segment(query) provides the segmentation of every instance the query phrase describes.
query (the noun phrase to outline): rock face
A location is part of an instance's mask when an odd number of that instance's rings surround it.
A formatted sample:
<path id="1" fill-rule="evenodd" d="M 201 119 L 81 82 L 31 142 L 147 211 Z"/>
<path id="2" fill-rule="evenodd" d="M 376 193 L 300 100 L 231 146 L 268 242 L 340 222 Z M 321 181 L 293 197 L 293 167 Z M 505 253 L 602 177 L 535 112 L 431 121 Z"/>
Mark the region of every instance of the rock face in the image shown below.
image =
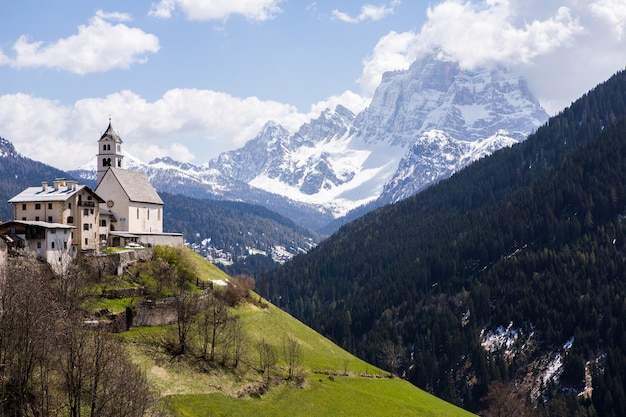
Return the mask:
<path id="1" fill-rule="evenodd" d="M 522 141 L 549 117 L 529 91 L 524 80 L 502 68 L 471 70 L 461 69 L 457 63 L 439 60 L 433 55 L 427 55 L 412 64 L 408 70 L 385 73 L 368 108 L 356 115 L 342 106 L 324 111 L 319 117 L 303 125 L 293 135 L 275 122 L 268 122 L 257 136 L 246 143 L 242 148 L 226 152 L 202 167 L 178 163 L 169 159 L 161 159 L 134 169 L 145 170 L 156 188 L 196 196 L 202 189 L 209 197 L 238 200 L 263 205 L 284 215 L 307 227 L 315 229 L 359 207 L 370 204 L 382 205 L 403 199 L 448 176 L 473 161 L 501 148 Z"/>

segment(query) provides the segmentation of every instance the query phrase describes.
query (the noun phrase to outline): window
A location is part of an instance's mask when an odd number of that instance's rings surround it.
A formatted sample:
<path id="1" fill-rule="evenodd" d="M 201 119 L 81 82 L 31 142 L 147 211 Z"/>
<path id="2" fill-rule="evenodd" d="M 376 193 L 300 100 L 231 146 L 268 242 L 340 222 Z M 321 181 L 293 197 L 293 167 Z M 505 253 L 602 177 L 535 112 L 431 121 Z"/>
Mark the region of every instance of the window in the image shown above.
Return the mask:
<path id="1" fill-rule="evenodd" d="M 67 249 L 67 241 L 65 241 L 63 242 L 64 246 L 64 249 Z"/>
<path id="2" fill-rule="evenodd" d="M 50 232 L 52 234 L 56 234 L 56 229 L 51 229 Z"/>
<path id="3" fill-rule="evenodd" d="M 106 219 L 101 219 L 100 224 L 101 227 L 105 227 L 107 226 L 107 222 Z"/>
<path id="4" fill-rule="evenodd" d="M 72 208 L 72 204 L 70 201 L 68 204 L 68 209 L 71 209 Z"/>
<path id="5" fill-rule="evenodd" d="M 69 224 L 73 224 L 73 216 L 68 216 L 67 219 L 67 223 Z"/>
<path id="6" fill-rule="evenodd" d="M 40 220 L 39 216 L 36 216 L 35 219 L 35 221 L 39 221 Z"/>
<path id="7" fill-rule="evenodd" d="M 51 211 L 52 207 L 52 203 L 48 203 L 48 209 L 50 209 Z"/>
<path id="8" fill-rule="evenodd" d="M 84 244 L 87 245 L 89 244 L 89 242 L 88 238 L 85 238 L 84 240 Z"/>
<path id="9" fill-rule="evenodd" d="M 89 215 L 89 209 L 84 209 L 83 212 L 84 215 L 87 216 Z"/>
<path id="10" fill-rule="evenodd" d="M 35 205 L 35 209 L 38 210 L 42 209 L 41 208 L 41 204 L 40 203 L 36 203 Z"/>
<path id="11" fill-rule="evenodd" d="M 26 210 L 27 209 L 27 205 L 26 204 L 22 204 L 22 210 Z"/>
<path id="12" fill-rule="evenodd" d="M 121 168 L 121 160 L 118 160 L 117 162 L 117 166 Z"/>
<path id="13" fill-rule="evenodd" d="M 111 166 L 111 158 L 103 158 L 102 164 L 103 162 L 103 167 Z"/>
<path id="14" fill-rule="evenodd" d="M 48 222 L 51 223 L 53 222 L 53 220 L 52 216 L 48 216 Z"/>
<path id="15" fill-rule="evenodd" d="M 89 230 L 89 224 L 85 223 L 84 225 L 83 223 L 83 230 Z"/>
<path id="16" fill-rule="evenodd" d="M 25 221 L 28 219 L 26 217 L 22 217 L 22 220 Z"/>
<path id="17" fill-rule="evenodd" d="M 88 197 L 87 195 L 87 200 L 90 201 L 94 200 L 93 199 L 91 195 L 89 195 Z"/>
<path id="18" fill-rule="evenodd" d="M 37 242 L 37 248 L 40 249 L 41 249 L 41 242 Z"/>
<path id="19" fill-rule="evenodd" d="M 51 242 L 51 249 L 55 249 L 55 242 L 53 242 L 55 241 Z"/>

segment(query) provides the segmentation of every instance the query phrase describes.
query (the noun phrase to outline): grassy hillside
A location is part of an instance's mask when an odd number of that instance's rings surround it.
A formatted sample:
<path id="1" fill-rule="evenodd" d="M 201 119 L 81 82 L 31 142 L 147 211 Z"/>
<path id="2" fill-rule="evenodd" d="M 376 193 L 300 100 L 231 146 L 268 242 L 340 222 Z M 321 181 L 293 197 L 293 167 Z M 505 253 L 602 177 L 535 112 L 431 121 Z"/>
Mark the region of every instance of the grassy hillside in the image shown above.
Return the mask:
<path id="1" fill-rule="evenodd" d="M 207 364 L 190 355 L 172 356 L 157 348 L 168 332 L 174 331 L 174 327 L 136 328 L 121 335 L 133 356 L 157 391 L 163 405 L 173 416 L 332 416 L 395 416 L 400 415 L 423 416 L 470 416 L 471 414 L 430 395 L 399 378 L 390 378 L 388 372 L 377 368 L 355 357 L 278 308 L 264 302 L 245 303 L 231 311 L 239 318 L 249 338 L 249 348 L 242 365 L 234 369 Z M 258 353 L 254 348 L 262 339 L 279 350 L 286 337 L 296 340 L 302 349 L 301 378 L 296 382 L 284 379 L 286 364 L 281 354 L 268 389 L 257 369 Z M 225 278 L 221 270 L 194 255 L 192 259 L 201 279 L 220 280 Z M 254 301 L 260 300 L 256 295 Z"/>

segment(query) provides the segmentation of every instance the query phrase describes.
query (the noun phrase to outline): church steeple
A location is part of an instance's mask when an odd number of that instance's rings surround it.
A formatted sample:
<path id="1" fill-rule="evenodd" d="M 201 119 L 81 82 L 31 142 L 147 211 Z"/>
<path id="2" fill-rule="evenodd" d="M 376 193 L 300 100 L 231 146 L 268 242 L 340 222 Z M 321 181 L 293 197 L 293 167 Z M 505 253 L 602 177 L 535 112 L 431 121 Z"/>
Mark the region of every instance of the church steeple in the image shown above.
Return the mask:
<path id="1" fill-rule="evenodd" d="M 107 129 L 98 142 L 97 167 L 97 179 L 99 184 L 107 170 L 111 167 L 119 168 L 123 168 L 122 141 L 119 135 L 112 127 L 111 119 L 109 116 L 109 124 Z"/>

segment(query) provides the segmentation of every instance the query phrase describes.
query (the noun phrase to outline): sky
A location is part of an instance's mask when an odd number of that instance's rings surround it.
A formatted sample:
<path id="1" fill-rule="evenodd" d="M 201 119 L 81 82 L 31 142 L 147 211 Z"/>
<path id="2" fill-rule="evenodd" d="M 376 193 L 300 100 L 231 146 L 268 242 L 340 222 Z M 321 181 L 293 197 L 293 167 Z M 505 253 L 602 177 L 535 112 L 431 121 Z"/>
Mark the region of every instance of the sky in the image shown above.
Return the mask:
<path id="1" fill-rule="evenodd" d="M 66 0 L 58 3 L 45 0 L 1 1 L 0 7 L 0 137 L 10 140 L 21 154 L 64 170 L 75 169 L 95 158 L 98 140 L 111 121 L 123 140 L 126 151 L 146 162 L 164 156 L 201 165 L 225 151 L 239 148 L 256 135 L 267 121 L 274 120 L 293 132 L 326 109 L 341 104 L 357 113 L 367 107 L 384 71 L 407 69 L 421 54 L 433 52 L 468 69 L 503 66 L 525 77 L 532 92 L 548 112 L 554 115 L 589 90 L 626 66 L 626 0 L 317 0 Z"/>

